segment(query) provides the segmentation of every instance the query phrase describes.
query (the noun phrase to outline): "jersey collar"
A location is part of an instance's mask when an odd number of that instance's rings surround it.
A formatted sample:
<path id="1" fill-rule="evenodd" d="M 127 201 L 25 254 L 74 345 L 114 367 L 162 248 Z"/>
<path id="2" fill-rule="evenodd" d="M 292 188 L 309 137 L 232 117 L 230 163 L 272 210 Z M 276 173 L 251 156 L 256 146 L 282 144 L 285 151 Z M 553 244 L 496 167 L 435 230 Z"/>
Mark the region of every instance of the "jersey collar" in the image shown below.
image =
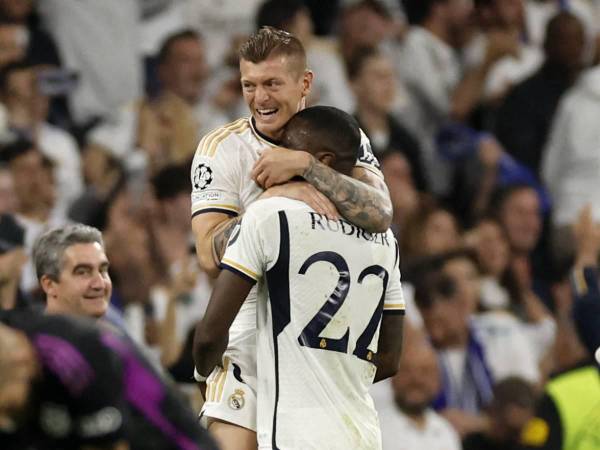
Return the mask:
<path id="1" fill-rule="evenodd" d="M 277 141 L 267 136 L 259 131 L 256 126 L 255 123 L 254 117 L 250 117 L 250 125 L 253 132 L 259 139 L 273 146 L 278 146 L 279 144 Z"/>

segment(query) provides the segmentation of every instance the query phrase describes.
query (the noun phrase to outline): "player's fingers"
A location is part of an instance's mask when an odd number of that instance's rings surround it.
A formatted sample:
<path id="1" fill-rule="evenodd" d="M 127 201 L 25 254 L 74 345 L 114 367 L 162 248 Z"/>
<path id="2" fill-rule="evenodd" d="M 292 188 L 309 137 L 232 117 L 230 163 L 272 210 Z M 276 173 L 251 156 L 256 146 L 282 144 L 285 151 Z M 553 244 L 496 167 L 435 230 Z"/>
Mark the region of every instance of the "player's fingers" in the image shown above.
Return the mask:
<path id="1" fill-rule="evenodd" d="M 266 173 L 263 171 L 261 171 L 257 173 L 255 177 L 253 177 L 254 180 L 259 186 L 264 187 L 264 181 L 266 177 Z"/>
<path id="2" fill-rule="evenodd" d="M 339 220 L 340 216 L 335 206 L 325 195 L 318 191 L 318 194 L 326 210 L 327 217 L 331 219 L 332 220 Z"/>
<path id="3" fill-rule="evenodd" d="M 335 207 L 329 199 L 323 194 L 319 191 L 315 189 L 313 197 L 318 205 L 320 211 L 316 211 L 325 215 L 328 219 L 333 220 L 339 220 L 339 215 Z"/>
<path id="4" fill-rule="evenodd" d="M 263 170 L 262 161 L 259 159 L 255 164 L 251 172 L 251 178 L 256 181 L 258 176 Z"/>
<path id="5" fill-rule="evenodd" d="M 262 173 L 266 175 L 264 177 L 262 180 L 262 185 L 264 189 L 267 189 L 271 187 L 275 184 L 273 178 L 269 176 L 266 172 L 264 172 Z"/>

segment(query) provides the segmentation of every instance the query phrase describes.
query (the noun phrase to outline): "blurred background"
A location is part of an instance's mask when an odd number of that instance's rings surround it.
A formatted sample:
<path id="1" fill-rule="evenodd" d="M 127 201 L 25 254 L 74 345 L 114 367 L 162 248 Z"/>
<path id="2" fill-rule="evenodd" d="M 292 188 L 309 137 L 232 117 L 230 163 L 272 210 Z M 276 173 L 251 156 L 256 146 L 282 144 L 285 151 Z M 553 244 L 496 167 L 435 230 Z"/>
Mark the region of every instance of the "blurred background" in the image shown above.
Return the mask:
<path id="1" fill-rule="evenodd" d="M 401 264 L 407 308 L 405 350 L 398 377 L 372 388 L 382 424 L 385 449 L 454 448 L 508 448 L 539 442 L 544 432 L 526 427 L 552 382 L 552 375 L 585 365 L 592 355 L 577 336 L 571 305 L 580 293 L 569 284 L 582 252 L 598 251 L 599 238 L 582 225 L 600 220 L 600 0 L 0 0 L 0 305 L 6 309 L 43 304 L 35 274 L 28 258 L 33 242 L 45 229 L 75 221 L 97 226 L 104 233 L 114 286 L 112 303 L 123 316 L 129 333 L 151 358 L 184 385 L 191 383 L 191 330 L 202 315 L 211 291 L 210 279 L 197 269 L 190 227 L 190 163 L 200 136 L 249 113 L 240 93 L 237 47 L 249 33 L 266 24 L 295 33 L 305 46 L 315 81 L 308 104 L 333 105 L 355 115 L 370 139 L 389 188 L 394 208 L 393 230 L 401 246 Z M 545 443 L 555 430 L 549 420 Z"/>

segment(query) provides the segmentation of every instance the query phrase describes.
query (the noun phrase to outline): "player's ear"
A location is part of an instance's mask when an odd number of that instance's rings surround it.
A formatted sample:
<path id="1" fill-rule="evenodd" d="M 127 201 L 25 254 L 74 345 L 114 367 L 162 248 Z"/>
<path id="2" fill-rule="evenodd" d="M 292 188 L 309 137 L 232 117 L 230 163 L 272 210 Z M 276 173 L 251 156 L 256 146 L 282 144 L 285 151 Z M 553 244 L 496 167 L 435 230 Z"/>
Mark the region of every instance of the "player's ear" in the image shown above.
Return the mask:
<path id="1" fill-rule="evenodd" d="M 316 159 L 327 166 L 331 167 L 335 164 L 336 160 L 336 156 L 334 153 L 330 152 L 322 151 L 324 152 L 319 152 L 314 155 Z"/>
<path id="2" fill-rule="evenodd" d="M 312 71 L 310 70 L 306 70 L 304 71 L 303 80 L 303 88 L 302 95 L 305 97 L 309 94 L 311 89 L 314 75 Z"/>

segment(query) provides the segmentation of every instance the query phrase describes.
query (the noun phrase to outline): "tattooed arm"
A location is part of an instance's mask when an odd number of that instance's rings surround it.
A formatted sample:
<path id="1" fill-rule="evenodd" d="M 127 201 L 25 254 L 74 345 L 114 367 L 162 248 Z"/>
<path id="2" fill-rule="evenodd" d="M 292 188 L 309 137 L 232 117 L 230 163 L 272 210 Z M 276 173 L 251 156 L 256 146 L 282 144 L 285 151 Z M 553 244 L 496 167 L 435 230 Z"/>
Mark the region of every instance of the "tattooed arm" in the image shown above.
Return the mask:
<path id="1" fill-rule="evenodd" d="M 219 266 L 229 238 L 235 227 L 241 221 L 241 216 L 231 217 L 226 214 L 213 212 L 196 215 L 192 221 L 192 227 L 195 237 L 195 243 L 198 260 L 201 268 L 212 277 L 217 277 L 220 271 Z"/>
<path id="2" fill-rule="evenodd" d="M 320 162 L 307 152 L 280 148 L 268 149 L 264 151 L 253 169 L 252 178 L 260 185 L 266 188 L 286 182 L 296 176 L 301 176 L 329 199 L 336 207 L 341 215 L 351 222 L 370 232 L 385 232 L 391 224 L 393 212 L 390 197 L 384 180 L 367 170 L 359 167 L 353 169 L 352 177 L 345 176 Z"/>
<path id="3" fill-rule="evenodd" d="M 363 168 L 357 167 L 353 169 L 352 178 L 341 174 L 312 158 L 309 166 L 302 176 L 306 180 L 314 186 L 334 203 L 341 215 L 351 222 L 370 232 L 385 232 L 391 224 L 393 211 L 388 191 L 384 181 L 373 173 Z"/>

